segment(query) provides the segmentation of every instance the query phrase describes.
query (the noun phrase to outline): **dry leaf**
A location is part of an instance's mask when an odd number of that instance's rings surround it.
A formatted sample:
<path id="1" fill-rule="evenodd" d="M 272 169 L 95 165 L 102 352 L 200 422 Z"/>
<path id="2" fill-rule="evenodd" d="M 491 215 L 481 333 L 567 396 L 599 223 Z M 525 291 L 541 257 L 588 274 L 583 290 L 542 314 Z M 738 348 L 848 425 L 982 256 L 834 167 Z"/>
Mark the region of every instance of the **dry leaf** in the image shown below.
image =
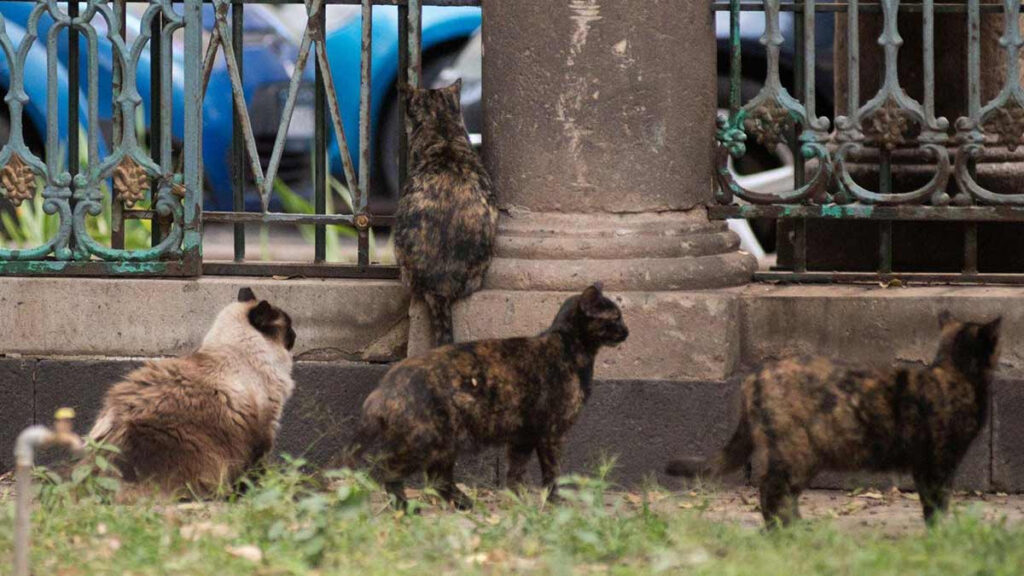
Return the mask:
<path id="1" fill-rule="evenodd" d="M 229 546 L 225 547 L 226 551 L 233 556 L 245 559 L 254 563 L 259 563 L 262 559 L 262 553 L 260 549 L 253 545 L 244 545 L 235 547 Z"/>
<path id="2" fill-rule="evenodd" d="M 182 537 L 187 540 L 195 541 L 205 536 L 220 538 L 229 538 L 234 536 L 234 532 L 229 526 L 222 524 L 216 524 L 209 521 L 203 521 L 196 523 L 182 526 L 179 531 Z"/>
<path id="3" fill-rule="evenodd" d="M 855 500 L 850 502 L 841 508 L 837 513 L 837 514 L 841 516 L 845 516 L 853 514 L 867 507 L 866 503 L 862 501 Z"/>
<path id="4" fill-rule="evenodd" d="M 858 495 L 857 497 L 860 498 L 875 500 L 883 500 L 884 498 L 883 494 L 876 490 L 868 490 Z"/>

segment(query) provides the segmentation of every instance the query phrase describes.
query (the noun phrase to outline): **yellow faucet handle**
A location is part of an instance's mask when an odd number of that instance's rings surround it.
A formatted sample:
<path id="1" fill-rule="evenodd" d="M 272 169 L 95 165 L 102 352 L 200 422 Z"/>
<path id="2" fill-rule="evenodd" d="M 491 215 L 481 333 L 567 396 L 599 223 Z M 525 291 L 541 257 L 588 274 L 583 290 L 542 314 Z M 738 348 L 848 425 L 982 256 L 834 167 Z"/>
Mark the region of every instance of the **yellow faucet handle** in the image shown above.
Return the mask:
<path id="1" fill-rule="evenodd" d="M 54 416 L 56 420 L 69 420 L 75 418 L 75 412 L 73 408 L 67 407 L 62 407 L 57 410 Z"/>

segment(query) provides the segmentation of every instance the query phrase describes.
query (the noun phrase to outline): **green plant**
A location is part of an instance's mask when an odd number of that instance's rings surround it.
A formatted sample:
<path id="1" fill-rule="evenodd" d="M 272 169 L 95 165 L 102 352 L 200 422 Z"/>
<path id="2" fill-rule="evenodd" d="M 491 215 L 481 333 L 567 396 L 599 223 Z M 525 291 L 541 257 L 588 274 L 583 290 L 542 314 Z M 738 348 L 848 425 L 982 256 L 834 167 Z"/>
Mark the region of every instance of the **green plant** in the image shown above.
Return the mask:
<path id="1" fill-rule="evenodd" d="M 59 229 L 59 219 L 57 215 L 48 214 L 43 210 L 44 198 L 38 193 L 31 201 L 26 201 L 14 209 L 13 214 L 8 211 L 0 212 L 0 220 L 4 226 L 0 230 L 0 240 L 9 247 L 26 248 L 43 244 L 55 236 Z M 104 194 L 103 209 L 100 215 L 87 217 L 86 224 L 90 236 L 100 243 L 110 246 L 112 237 L 112 209 L 109 194 Z M 148 248 L 151 243 L 151 222 L 147 220 L 128 220 L 123 223 L 125 227 L 125 248 L 131 250 Z M 139 209 L 148 208 L 148 200 L 136 204 Z"/>
<path id="2" fill-rule="evenodd" d="M 326 261 L 331 262 L 353 262 L 352 240 L 358 237 L 357 229 L 348 224 L 325 225 L 325 243 Z M 315 208 L 313 204 L 295 192 L 282 181 L 276 180 L 275 189 L 286 212 L 305 214 L 315 214 Z M 346 213 L 353 213 L 354 201 L 350 190 L 334 178 L 328 178 L 328 192 L 325 198 L 325 214 L 338 214 L 335 210 L 335 197 L 340 198 L 346 209 Z M 394 236 L 391 232 L 383 249 L 378 248 L 374 231 L 371 227 L 368 233 L 369 237 L 369 252 L 371 263 L 394 264 Z M 299 225 L 299 231 L 306 243 L 315 244 L 315 225 Z"/>

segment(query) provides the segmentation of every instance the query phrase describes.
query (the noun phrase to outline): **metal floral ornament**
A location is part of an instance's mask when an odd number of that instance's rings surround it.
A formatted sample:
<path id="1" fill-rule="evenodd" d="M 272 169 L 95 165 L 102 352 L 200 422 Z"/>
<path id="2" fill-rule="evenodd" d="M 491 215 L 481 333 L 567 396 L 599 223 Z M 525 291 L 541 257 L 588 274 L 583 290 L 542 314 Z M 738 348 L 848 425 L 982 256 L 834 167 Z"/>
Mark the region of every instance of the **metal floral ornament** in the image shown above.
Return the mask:
<path id="1" fill-rule="evenodd" d="M 13 205 L 18 206 L 25 200 L 29 200 L 33 198 L 36 192 L 36 176 L 32 170 L 17 153 L 12 153 L 11 157 L 0 172 L 0 185 L 4 189 L 6 197 Z"/>

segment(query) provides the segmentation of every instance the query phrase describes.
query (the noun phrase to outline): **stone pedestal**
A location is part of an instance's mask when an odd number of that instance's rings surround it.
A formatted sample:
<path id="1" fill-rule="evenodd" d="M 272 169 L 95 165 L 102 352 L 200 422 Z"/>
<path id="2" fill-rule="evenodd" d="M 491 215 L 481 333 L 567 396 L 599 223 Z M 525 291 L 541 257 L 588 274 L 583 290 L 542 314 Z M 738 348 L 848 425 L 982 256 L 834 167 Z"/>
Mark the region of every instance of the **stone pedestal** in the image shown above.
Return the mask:
<path id="1" fill-rule="evenodd" d="M 703 3 L 656 0 L 641 2 L 582 0 L 505 0 L 487 5 L 484 16 L 485 161 L 491 173 L 502 211 L 496 254 L 483 290 L 455 308 L 455 337 L 460 340 L 536 333 L 549 325 L 563 299 L 598 280 L 620 302 L 632 336 L 618 349 L 602 352 L 596 372 L 598 379 L 720 380 L 733 370 L 738 347 L 735 295 L 714 289 L 747 283 L 757 263 L 752 256 L 738 251 L 738 240 L 722 222 L 709 222 L 704 206 L 712 200 L 713 151 L 717 85 L 712 12 Z M 409 353 L 424 349 L 426 330 L 421 311 L 415 310 Z"/>

